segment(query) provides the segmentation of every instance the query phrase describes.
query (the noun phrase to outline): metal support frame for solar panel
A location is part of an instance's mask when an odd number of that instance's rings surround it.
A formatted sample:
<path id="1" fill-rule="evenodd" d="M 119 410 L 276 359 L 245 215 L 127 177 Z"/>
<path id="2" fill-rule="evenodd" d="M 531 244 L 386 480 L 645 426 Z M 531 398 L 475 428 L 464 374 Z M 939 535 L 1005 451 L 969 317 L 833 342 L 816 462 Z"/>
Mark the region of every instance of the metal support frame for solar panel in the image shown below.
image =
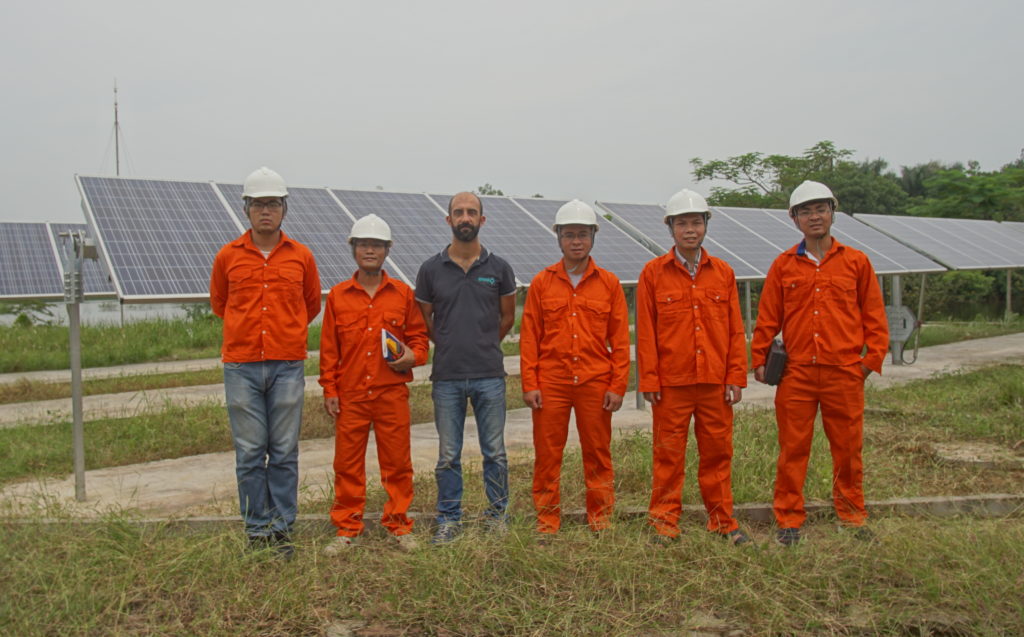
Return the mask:
<path id="1" fill-rule="evenodd" d="M 637 241 L 622 229 L 598 214 L 598 223 L 599 231 L 595 238 L 592 254 L 597 264 L 615 274 L 623 285 L 634 286 L 637 282 L 641 271 L 646 262 L 658 255 L 644 244 Z M 553 227 L 557 210 L 567 201 L 541 198 L 513 198 L 514 202 L 547 228 Z M 562 257 L 559 249 L 555 246 L 553 263 Z"/>
<path id="2" fill-rule="evenodd" d="M 84 295 L 87 300 L 105 300 L 117 298 L 116 292 L 108 274 L 105 272 L 103 263 L 98 260 L 86 259 L 84 263 L 83 280 Z M 64 243 L 68 237 L 62 237 L 60 233 L 83 231 L 89 235 L 88 224 L 56 223 L 52 222 L 47 224 L 50 232 L 51 243 L 62 279 L 64 275 Z M 94 241 L 96 237 L 91 237 Z"/>
<path id="3" fill-rule="evenodd" d="M 119 298 L 124 303 L 177 302 L 202 302 L 208 300 L 210 270 L 214 257 L 222 246 L 238 237 L 241 227 L 212 183 L 131 178 L 82 176 L 76 175 L 75 179 L 82 198 L 83 208 L 91 233 L 95 237 Z"/>
<path id="4" fill-rule="evenodd" d="M 486 248 L 507 261 L 512 267 L 519 287 L 527 287 L 537 273 L 561 258 L 555 235 L 551 230 L 514 202 L 511 198 L 500 196 L 480 196 L 486 221 L 480 233 L 480 241 Z M 451 194 L 430 194 L 431 199 L 446 213 Z"/>
<path id="5" fill-rule="evenodd" d="M 305 245 L 312 251 L 317 264 L 323 295 L 338 283 L 351 278 L 357 267 L 348 242 L 348 236 L 356 218 L 342 205 L 328 188 L 288 186 L 288 210 L 282 223 L 282 229 L 290 237 Z M 216 187 L 242 227 L 247 229 L 250 224 L 244 209 L 241 185 L 217 183 Z M 406 275 L 389 259 L 388 272 L 401 280 L 406 280 Z"/>
<path id="6" fill-rule="evenodd" d="M 0 226 L 0 301 L 19 301 L 38 300 L 52 302 L 62 301 L 64 297 L 63 276 L 54 253 L 49 229 L 45 223 L 2 222 Z"/>

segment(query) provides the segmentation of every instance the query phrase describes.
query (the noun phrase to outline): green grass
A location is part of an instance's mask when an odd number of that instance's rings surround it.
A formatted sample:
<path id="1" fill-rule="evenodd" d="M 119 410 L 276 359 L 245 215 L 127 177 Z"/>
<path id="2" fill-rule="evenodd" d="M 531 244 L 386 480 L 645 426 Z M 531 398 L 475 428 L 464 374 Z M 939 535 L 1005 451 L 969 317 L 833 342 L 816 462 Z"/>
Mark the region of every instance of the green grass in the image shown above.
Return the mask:
<path id="1" fill-rule="evenodd" d="M 223 323 L 215 317 L 207 320 L 150 320 L 128 323 L 123 326 L 107 325 L 82 325 L 82 367 L 100 367 L 133 363 L 219 357 Z M 0 373 L 56 369 L 67 369 L 69 365 L 69 327 L 41 325 L 28 327 L 0 326 Z M 310 349 L 319 349 L 320 325 L 310 326 L 308 342 Z"/>
<path id="2" fill-rule="evenodd" d="M 529 453 L 512 454 L 510 473 L 513 532 L 503 539 L 482 535 L 471 524 L 467 538 L 450 547 L 402 554 L 373 528 L 349 554 L 330 560 L 318 552 L 331 533 L 322 523 L 298 530 L 296 559 L 282 563 L 270 553 L 245 553 L 238 526 L 186 532 L 170 525 L 133 523 L 132 513 L 112 515 L 95 524 L 77 523 L 53 503 L 42 507 L 57 523 L 20 523 L 0 518 L 5 540 L 0 546 L 0 623 L 8 635 L 77 634 L 262 635 L 322 634 L 332 623 L 370 635 L 672 635 L 695 631 L 717 634 L 789 634 L 1000 635 L 1024 633 L 1024 520 L 1018 517 L 997 520 L 871 518 L 879 540 L 866 545 L 822 522 L 808 523 L 802 546 L 788 551 L 770 545 L 770 527 L 750 527 L 758 547 L 739 551 L 703 532 L 703 514 L 685 514 L 682 541 L 666 549 L 650 546 L 642 520 L 620 520 L 611 532 L 594 539 L 585 528 L 567 522 L 555 543 L 537 547 L 532 534 Z M 1024 367 L 1006 365 L 869 392 L 865 447 L 866 489 L 869 498 L 987 492 L 1024 493 L 1024 471 L 937 464 L 927 449 L 931 441 L 980 439 L 1011 447 L 1023 439 Z M 125 433 L 130 420 L 109 423 L 107 430 L 90 425 L 87 434 L 97 466 L 117 461 L 111 456 L 100 459 L 103 448 L 131 448 L 133 456 L 159 457 L 230 445 L 222 406 L 174 411 L 140 420 L 132 433 Z M 775 431 L 771 411 L 738 411 L 735 437 L 734 490 L 737 502 L 768 500 L 774 471 Z M 650 435 L 645 431 L 616 436 L 613 445 L 618 507 L 646 506 L 650 478 Z M 63 444 L 59 457 L 69 455 L 70 435 L 61 425 L 0 431 L 0 470 L 32 450 Z M 831 489 L 828 450 L 820 429 L 816 433 L 806 492 L 810 500 L 828 500 Z M 571 450 L 563 471 L 563 507 L 582 508 L 583 492 L 579 451 Z M 426 535 L 436 491 L 430 471 L 416 475 L 413 510 L 422 514 L 415 532 Z M 484 508 L 479 461 L 465 464 L 465 505 L 470 517 Z M 306 435 L 328 436 L 330 423 L 312 397 L 307 407 Z M 320 493 L 304 493 L 303 513 L 328 511 L 327 484 Z M 694 447 L 691 440 L 684 503 L 697 503 Z M 370 484 L 367 510 L 379 511 L 386 496 L 378 484 Z M 429 394 L 413 399 L 414 412 L 429 408 Z M 16 453 L 7 456 L 14 440 L 21 440 Z"/>
<path id="3" fill-rule="evenodd" d="M 219 368 L 211 368 L 206 370 L 144 375 L 123 375 L 115 377 L 83 381 L 83 395 L 99 395 L 167 388 L 219 384 L 223 382 L 223 371 Z M 31 380 L 21 378 L 13 383 L 0 384 L 0 404 L 38 401 L 71 397 L 71 383 L 57 383 Z M 305 361 L 305 375 L 319 375 L 319 358 L 310 358 Z"/>
<path id="4" fill-rule="evenodd" d="M 340 558 L 323 558 L 318 551 L 328 533 L 300 533 L 295 560 L 281 563 L 269 552 L 244 554 L 240 532 L 235 529 L 184 534 L 160 525 L 139 526 L 115 515 L 98 524 L 6 524 L 0 550 L 1 622 L 7 634 L 320 635 L 331 625 L 346 627 L 361 635 L 675 635 L 703 629 L 702 634 L 787 634 L 1004 635 L 1024 632 L 1024 601 L 1019 593 L 1024 570 L 1024 523 L 1020 519 L 927 521 L 892 518 L 875 523 L 881 541 L 867 545 L 824 526 L 809 526 L 805 545 L 788 551 L 765 545 L 759 528 L 760 548 L 736 550 L 702 532 L 685 534 L 681 542 L 667 549 L 649 546 L 642 523 L 622 524 L 598 540 L 579 529 L 567 529 L 554 544 L 538 548 L 526 523 L 517 523 L 506 538 L 471 535 L 451 547 L 402 554 L 374 537 Z"/>
<path id="5" fill-rule="evenodd" d="M 921 333 L 920 346 L 924 347 L 968 340 L 998 336 L 1024 331 L 1024 317 L 1018 316 L 1009 321 L 990 321 L 946 322 L 926 323 Z M 911 348 L 915 344 L 913 335 L 909 342 L 905 344 L 905 348 Z"/>

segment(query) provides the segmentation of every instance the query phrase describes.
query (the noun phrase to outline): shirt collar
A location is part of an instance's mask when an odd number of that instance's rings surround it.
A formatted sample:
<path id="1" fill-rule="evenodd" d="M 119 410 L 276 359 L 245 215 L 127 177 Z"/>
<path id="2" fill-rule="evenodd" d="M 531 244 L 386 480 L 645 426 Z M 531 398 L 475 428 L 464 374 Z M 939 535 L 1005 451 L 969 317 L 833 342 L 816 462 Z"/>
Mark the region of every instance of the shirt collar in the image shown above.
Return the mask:
<path id="1" fill-rule="evenodd" d="M 251 247 L 256 250 L 260 250 L 254 243 L 252 240 L 252 229 L 250 228 L 242 235 L 231 244 L 237 247 Z M 282 245 L 286 243 L 290 244 L 294 242 L 287 236 L 283 230 L 281 230 L 281 238 L 278 245 Z"/>

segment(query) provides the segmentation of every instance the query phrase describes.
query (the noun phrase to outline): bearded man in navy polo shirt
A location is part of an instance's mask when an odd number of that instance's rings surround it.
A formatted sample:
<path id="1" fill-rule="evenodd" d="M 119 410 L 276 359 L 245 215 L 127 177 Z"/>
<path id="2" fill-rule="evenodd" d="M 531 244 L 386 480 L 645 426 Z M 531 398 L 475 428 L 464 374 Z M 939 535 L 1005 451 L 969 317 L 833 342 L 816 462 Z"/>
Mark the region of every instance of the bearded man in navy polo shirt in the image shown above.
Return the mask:
<path id="1" fill-rule="evenodd" d="M 461 468 L 461 458 L 467 403 L 472 403 L 483 459 L 483 480 L 489 505 L 484 514 L 485 523 L 490 532 L 502 533 L 507 530 L 508 466 L 504 442 L 505 412 L 505 374 L 500 341 L 514 324 L 516 282 L 512 268 L 505 260 L 489 252 L 481 245 L 478 235 L 486 220 L 481 199 L 470 192 L 461 192 L 450 199 L 446 220 L 452 231 L 452 242 L 438 254 L 424 262 L 418 272 L 415 293 L 435 347 L 431 378 L 435 421 L 439 437 L 439 458 L 435 471 L 438 488 L 435 544 L 449 544 L 461 535 L 463 478 Z"/>

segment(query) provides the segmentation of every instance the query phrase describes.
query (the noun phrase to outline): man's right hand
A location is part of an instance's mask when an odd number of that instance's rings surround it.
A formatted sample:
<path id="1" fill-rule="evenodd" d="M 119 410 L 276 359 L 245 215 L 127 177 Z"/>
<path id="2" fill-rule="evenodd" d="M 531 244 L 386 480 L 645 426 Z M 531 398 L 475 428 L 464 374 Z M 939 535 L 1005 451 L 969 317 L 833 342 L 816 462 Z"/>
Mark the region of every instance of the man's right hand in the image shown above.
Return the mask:
<path id="1" fill-rule="evenodd" d="M 339 401 L 339 397 L 324 397 L 324 407 L 327 413 L 333 418 L 337 417 L 340 412 Z"/>
<path id="2" fill-rule="evenodd" d="M 537 410 L 542 408 L 541 390 L 531 390 L 523 393 L 523 399 L 525 404 L 532 409 Z"/>
<path id="3" fill-rule="evenodd" d="M 656 404 L 660 401 L 661 397 L 660 392 L 642 392 L 644 399 L 652 404 Z"/>
<path id="4" fill-rule="evenodd" d="M 754 373 L 755 378 L 758 382 L 765 383 L 765 366 L 762 365 L 755 368 Z"/>

